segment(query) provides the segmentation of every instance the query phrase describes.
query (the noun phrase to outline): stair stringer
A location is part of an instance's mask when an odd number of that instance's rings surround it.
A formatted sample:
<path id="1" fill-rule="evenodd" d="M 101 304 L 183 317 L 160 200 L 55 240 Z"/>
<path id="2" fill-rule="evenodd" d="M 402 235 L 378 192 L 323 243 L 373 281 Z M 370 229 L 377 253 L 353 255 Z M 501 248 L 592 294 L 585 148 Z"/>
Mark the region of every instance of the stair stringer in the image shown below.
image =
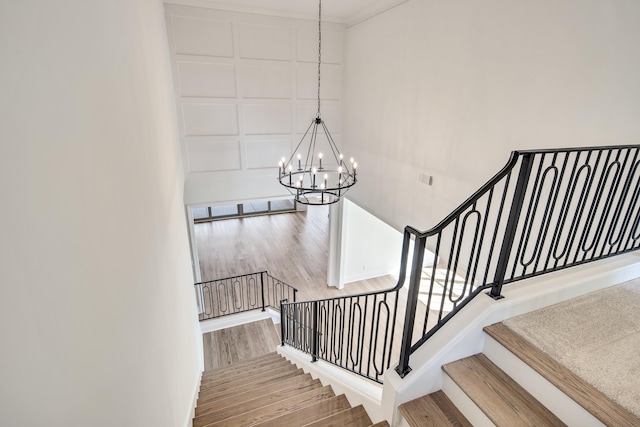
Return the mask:
<path id="1" fill-rule="evenodd" d="M 482 352 L 484 347 L 486 336 L 482 329 L 486 326 L 535 310 L 630 280 L 640 276 L 640 257 L 634 254 L 627 254 L 611 258 L 525 280 L 503 288 L 502 295 L 506 298 L 496 301 L 484 295 L 479 295 L 454 317 L 411 356 L 409 365 L 413 369 L 404 379 L 400 378 L 393 368 L 385 372 L 382 394 L 382 413 L 384 418 L 391 421 L 391 425 L 399 425 L 402 417 L 397 409 L 401 404 L 438 390 L 442 389 L 444 377 L 442 365 Z"/>

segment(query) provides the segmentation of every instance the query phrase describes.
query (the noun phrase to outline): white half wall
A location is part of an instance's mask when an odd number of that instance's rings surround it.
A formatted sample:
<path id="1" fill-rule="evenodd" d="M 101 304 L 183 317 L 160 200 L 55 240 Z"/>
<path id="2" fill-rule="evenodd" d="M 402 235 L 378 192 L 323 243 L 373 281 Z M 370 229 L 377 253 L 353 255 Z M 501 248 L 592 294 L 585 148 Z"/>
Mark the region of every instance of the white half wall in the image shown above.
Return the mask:
<path id="1" fill-rule="evenodd" d="M 403 234 L 374 216 L 347 198 L 343 198 L 341 202 L 331 206 L 328 284 L 341 288 L 348 283 L 391 274 L 397 274 L 400 264 Z"/>
<path id="2" fill-rule="evenodd" d="M 159 0 L 34 0 L 0 3 L 0 94 L 0 173 L 1 189 L 0 237 L 0 426 L 149 426 L 180 427 L 189 425 L 200 373 L 199 334 L 183 199 L 184 178 L 178 140 L 163 6 Z"/>

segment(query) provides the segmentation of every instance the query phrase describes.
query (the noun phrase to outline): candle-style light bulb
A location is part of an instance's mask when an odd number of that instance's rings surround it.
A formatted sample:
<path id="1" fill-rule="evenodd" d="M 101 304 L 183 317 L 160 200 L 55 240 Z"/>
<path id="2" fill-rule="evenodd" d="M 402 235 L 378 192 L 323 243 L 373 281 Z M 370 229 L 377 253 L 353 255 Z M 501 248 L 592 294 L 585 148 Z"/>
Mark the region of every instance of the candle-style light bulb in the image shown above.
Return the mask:
<path id="1" fill-rule="evenodd" d="M 298 163 L 298 171 L 301 171 L 302 170 L 301 165 L 301 154 L 299 154 L 297 155 Z"/>
<path id="2" fill-rule="evenodd" d="M 357 169 L 357 162 L 354 162 L 353 164 L 354 170 Z"/>
<path id="3" fill-rule="evenodd" d="M 324 169 L 322 167 L 322 162 L 323 154 L 321 153 L 318 154 L 319 162 L 319 168 L 320 170 Z"/>
<path id="4" fill-rule="evenodd" d="M 327 187 L 328 174 L 324 174 L 324 181 L 323 190 L 326 186 Z"/>
<path id="5" fill-rule="evenodd" d="M 317 173 L 317 168 L 315 167 L 313 167 L 312 172 L 314 175 Z"/>
<path id="6" fill-rule="evenodd" d="M 351 156 L 350 161 L 353 165 L 354 161 L 354 158 L 352 157 Z"/>
<path id="7" fill-rule="evenodd" d="M 344 171 L 343 170 L 342 166 L 340 166 L 338 167 L 338 171 L 340 174 Z"/>

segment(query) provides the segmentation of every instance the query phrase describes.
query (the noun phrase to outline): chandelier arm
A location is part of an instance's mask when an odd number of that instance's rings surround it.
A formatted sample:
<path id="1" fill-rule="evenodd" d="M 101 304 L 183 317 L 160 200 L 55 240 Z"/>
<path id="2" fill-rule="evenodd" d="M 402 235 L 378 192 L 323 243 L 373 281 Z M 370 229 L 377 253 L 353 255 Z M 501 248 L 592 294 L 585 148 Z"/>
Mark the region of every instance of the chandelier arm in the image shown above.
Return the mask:
<path id="1" fill-rule="evenodd" d="M 334 140 L 324 122 L 322 122 L 322 125 L 330 147 L 333 153 L 335 159 L 340 167 L 339 156 L 340 153 Z"/>
<path id="2" fill-rule="evenodd" d="M 313 124 L 313 121 L 308 127 L 303 136 L 293 151 L 289 160 L 287 164 L 290 164 L 301 145 L 303 143 Z"/>
<path id="3" fill-rule="evenodd" d="M 310 172 L 313 165 L 313 154 L 315 149 L 317 133 L 317 120 L 314 119 L 311 125 L 313 128 L 310 137 L 310 141 L 307 152 L 304 169 L 308 169 Z"/>

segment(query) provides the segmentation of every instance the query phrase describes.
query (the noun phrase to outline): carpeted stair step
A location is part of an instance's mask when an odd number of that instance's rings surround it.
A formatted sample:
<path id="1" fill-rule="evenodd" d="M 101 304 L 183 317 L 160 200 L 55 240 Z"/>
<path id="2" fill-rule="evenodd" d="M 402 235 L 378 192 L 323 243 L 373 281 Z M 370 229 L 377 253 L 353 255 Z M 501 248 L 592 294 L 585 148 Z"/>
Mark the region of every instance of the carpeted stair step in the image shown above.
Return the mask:
<path id="1" fill-rule="evenodd" d="M 305 374 L 302 370 L 293 365 L 289 365 L 268 371 L 244 378 L 240 378 L 232 382 L 213 388 L 209 388 L 201 391 L 197 402 L 198 406 L 220 399 L 240 394 L 251 388 L 257 388 L 279 380 Z"/>
<path id="2" fill-rule="evenodd" d="M 196 407 L 195 415 L 197 416 L 206 413 L 220 410 L 228 407 L 232 407 L 238 404 L 238 402 L 247 402 L 270 394 L 276 392 L 296 388 L 314 381 L 310 374 L 303 374 L 273 382 L 261 387 L 251 388 L 245 389 L 244 393 L 221 398 Z"/>
<path id="3" fill-rule="evenodd" d="M 344 426 L 355 427 L 368 427 L 372 425 L 371 420 L 362 405 L 358 405 L 358 406 L 345 410 L 330 416 L 308 424 L 304 427 L 340 427 Z"/>
<path id="4" fill-rule="evenodd" d="M 284 414 L 300 410 L 300 409 L 307 408 L 320 401 L 332 398 L 335 394 L 330 386 L 325 386 L 298 395 L 263 407 L 240 413 L 238 415 L 205 425 L 209 427 L 229 427 L 252 426 L 280 416 Z M 242 405 L 240 403 L 239 411 Z"/>
<path id="5" fill-rule="evenodd" d="M 542 427 L 543 426 L 561 426 L 565 424 L 494 364 L 484 354 L 478 354 L 444 365 L 442 368 L 453 381 L 471 400 L 482 412 L 490 420 L 498 427 L 509 427 L 523 425 Z"/>
<path id="6" fill-rule="evenodd" d="M 483 328 L 489 336 L 545 379 L 555 387 L 607 426 L 640 426 L 640 420 L 627 410 L 615 402 L 567 368 L 553 359 L 503 323 L 497 323 Z"/>
<path id="7" fill-rule="evenodd" d="M 316 421 L 324 417 L 327 417 L 350 408 L 351 407 L 345 395 L 343 394 L 332 398 L 323 400 L 312 405 L 280 416 L 256 425 L 254 427 L 273 427 L 296 426 L 302 426 Z"/>
<path id="8" fill-rule="evenodd" d="M 440 390 L 435 392 L 410 401 L 400 405 L 399 410 L 402 415 L 410 427 L 446 427 L 450 426 L 461 427 L 472 427 L 472 425 L 446 395 L 443 391 Z"/>

